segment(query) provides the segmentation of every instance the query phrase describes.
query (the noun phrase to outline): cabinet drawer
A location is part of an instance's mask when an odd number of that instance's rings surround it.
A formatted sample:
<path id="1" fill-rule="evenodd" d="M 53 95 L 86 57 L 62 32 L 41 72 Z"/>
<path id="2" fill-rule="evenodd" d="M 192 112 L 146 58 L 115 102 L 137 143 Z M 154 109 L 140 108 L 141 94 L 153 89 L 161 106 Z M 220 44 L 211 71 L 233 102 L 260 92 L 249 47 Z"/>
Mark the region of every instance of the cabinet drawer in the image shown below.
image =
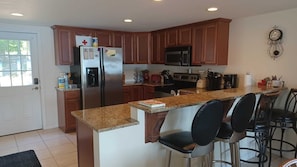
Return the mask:
<path id="1" fill-rule="evenodd" d="M 80 98 L 80 91 L 78 90 L 74 91 L 69 91 L 65 92 L 65 99 L 75 99 Z"/>

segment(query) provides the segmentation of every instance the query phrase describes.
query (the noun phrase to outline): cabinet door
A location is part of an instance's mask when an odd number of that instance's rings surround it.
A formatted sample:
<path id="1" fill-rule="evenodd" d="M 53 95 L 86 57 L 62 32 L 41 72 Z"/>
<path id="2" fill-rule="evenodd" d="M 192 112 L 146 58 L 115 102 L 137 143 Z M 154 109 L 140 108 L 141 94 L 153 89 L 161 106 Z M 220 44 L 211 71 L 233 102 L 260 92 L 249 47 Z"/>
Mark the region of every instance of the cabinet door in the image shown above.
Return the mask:
<path id="1" fill-rule="evenodd" d="M 136 58 L 136 63 L 139 64 L 147 64 L 149 63 L 150 51 L 150 33 L 134 33 L 134 37 L 135 41 L 134 42 L 134 46 Z"/>
<path id="2" fill-rule="evenodd" d="M 176 46 L 178 42 L 178 29 L 176 28 L 172 28 L 174 29 L 168 29 L 166 32 L 166 44 L 167 48 L 169 46 Z"/>
<path id="3" fill-rule="evenodd" d="M 154 93 L 155 93 L 154 87 L 150 86 L 145 86 L 144 84 L 143 89 L 143 99 L 151 99 L 155 97 Z"/>
<path id="4" fill-rule="evenodd" d="M 205 50 L 204 55 L 205 53 L 204 60 L 203 60 L 205 63 L 206 64 L 214 65 L 217 64 L 217 56 L 216 49 L 217 45 L 216 47 L 217 35 L 217 27 L 215 23 L 214 24 L 210 24 L 205 26 L 205 43 L 204 41 L 205 46 Z"/>
<path id="5" fill-rule="evenodd" d="M 165 31 L 157 31 L 152 33 L 152 46 L 151 63 L 154 64 L 164 64 L 165 60 L 165 49 L 166 45 L 165 40 Z"/>
<path id="6" fill-rule="evenodd" d="M 141 86 L 136 85 L 138 86 L 131 86 L 131 90 L 130 88 L 132 99 L 130 100 L 134 101 L 143 100 L 143 87 Z"/>
<path id="7" fill-rule="evenodd" d="M 132 91 L 131 90 L 131 86 L 123 86 L 123 95 L 124 103 L 128 103 L 128 102 L 132 101 L 131 96 Z"/>
<path id="8" fill-rule="evenodd" d="M 197 65 L 204 64 L 203 60 L 204 56 L 204 35 L 203 31 L 204 27 L 202 26 L 196 26 L 192 28 L 192 65 Z"/>
<path id="9" fill-rule="evenodd" d="M 133 42 L 134 41 L 133 38 L 133 33 L 124 33 L 123 40 L 123 58 L 124 64 L 134 64 L 134 61 L 137 61 L 135 60 L 134 59 Z"/>
<path id="10" fill-rule="evenodd" d="M 80 110 L 80 99 L 69 99 L 71 100 L 66 100 L 65 105 L 65 115 L 66 123 L 65 132 L 69 132 L 70 131 L 75 130 L 76 126 L 76 121 L 75 119 L 71 114 L 72 111 Z"/>
<path id="11" fill-rule="evenodd" d="M 55 64 L 58 65 L 72 65 L 73 63 L 73 46 L 75 45 L 74 40 L 74 35 L 72 30 L 68 29 L 61 28 L 57 26 L 55 26 L 53 27 L 54 33 L 54 37 L 55 55 Z"/>
<path id="12" fill-rule="evenodd" d="M 179 39 L 178 44 L 181 45 L 190 45 L 188 46 L 192 45 L 192 37 L 191 32 L 192 34 L 192 28 L 189 26 L 185 27 L 183 27 L 179 28 L 178 33 L 179 31 L 178 41 Z"/>
<path id="13" fill-rule="evenodd" d="M 112 38 L 112 33 L 109 31 L 104 31 L 98 30 L 100 31 L 96 31 L 96 35 L 95 35 L 98 39 L 98 46 L 111 46 L 112 44 L 111 40 Z"/>
<path id="14" fill-rule="evenodd" d="M 121 32 L 113 32 L 112 35 L 112 46 L 115 47 L 122 47 L 123 43 L 122 45 L 123 41 L 123 36 L 125 35 Z"/>

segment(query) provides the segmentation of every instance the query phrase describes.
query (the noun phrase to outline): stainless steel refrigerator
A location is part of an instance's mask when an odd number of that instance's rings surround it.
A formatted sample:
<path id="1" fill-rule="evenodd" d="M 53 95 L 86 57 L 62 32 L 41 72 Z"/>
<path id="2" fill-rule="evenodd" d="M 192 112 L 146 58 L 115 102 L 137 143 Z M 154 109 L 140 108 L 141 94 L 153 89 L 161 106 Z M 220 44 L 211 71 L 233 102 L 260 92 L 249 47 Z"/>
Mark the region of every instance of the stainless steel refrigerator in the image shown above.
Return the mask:
<path id="1" fill-rule="evenodd" d="M 74 84 L 78 84 L 78 87 L 81 88 L 82 109 L 85 109 L 110 105 L 119 104 L 123 102 L 122 79 L 123 68 L 122 53 L 122 48 L 102 47 L 80 47 L 78 48 L 74 48 L 74 65 L 70 66 L 71 78 Z"/>

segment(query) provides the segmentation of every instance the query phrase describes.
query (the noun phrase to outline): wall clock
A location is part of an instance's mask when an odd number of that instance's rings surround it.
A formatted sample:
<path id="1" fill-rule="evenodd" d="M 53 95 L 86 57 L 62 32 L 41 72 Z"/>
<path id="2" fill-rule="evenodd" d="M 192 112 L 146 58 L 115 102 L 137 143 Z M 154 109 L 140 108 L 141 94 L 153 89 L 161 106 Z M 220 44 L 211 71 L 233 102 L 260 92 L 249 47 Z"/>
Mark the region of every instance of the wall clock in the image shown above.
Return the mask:
<path id="1" fill-rule="evenodd" d="M 278 27 L 274 26 L 272 30 L 269 32 L 268 41 L 269 47 L 268 52 L 271 58 L 275 59 L 282 55 L 283 51 L 282 40 L 283 34 L 282 30 L 278 29 Z"/>

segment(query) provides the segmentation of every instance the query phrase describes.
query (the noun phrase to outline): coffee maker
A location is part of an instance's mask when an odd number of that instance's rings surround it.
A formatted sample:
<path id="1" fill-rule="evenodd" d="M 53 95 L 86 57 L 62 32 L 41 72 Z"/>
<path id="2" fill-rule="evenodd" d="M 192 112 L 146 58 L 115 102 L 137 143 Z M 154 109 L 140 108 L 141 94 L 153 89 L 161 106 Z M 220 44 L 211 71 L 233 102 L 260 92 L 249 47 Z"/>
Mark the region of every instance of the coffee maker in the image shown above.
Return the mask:
<path id="1" fill-rule="evenodd" d="M 206 79 L 206 89 L 209 90 L 219 90 L 221 89 L 222 79 L 222 74 L 221 74 L 217 72 L 213 72 L 209 71 L 207 76 Z"/>
<path id="2" fill-rule="evenodd" d="M 231 88 L 237 88 L 237 74 L 224 74 L 224 89 Z"/>

